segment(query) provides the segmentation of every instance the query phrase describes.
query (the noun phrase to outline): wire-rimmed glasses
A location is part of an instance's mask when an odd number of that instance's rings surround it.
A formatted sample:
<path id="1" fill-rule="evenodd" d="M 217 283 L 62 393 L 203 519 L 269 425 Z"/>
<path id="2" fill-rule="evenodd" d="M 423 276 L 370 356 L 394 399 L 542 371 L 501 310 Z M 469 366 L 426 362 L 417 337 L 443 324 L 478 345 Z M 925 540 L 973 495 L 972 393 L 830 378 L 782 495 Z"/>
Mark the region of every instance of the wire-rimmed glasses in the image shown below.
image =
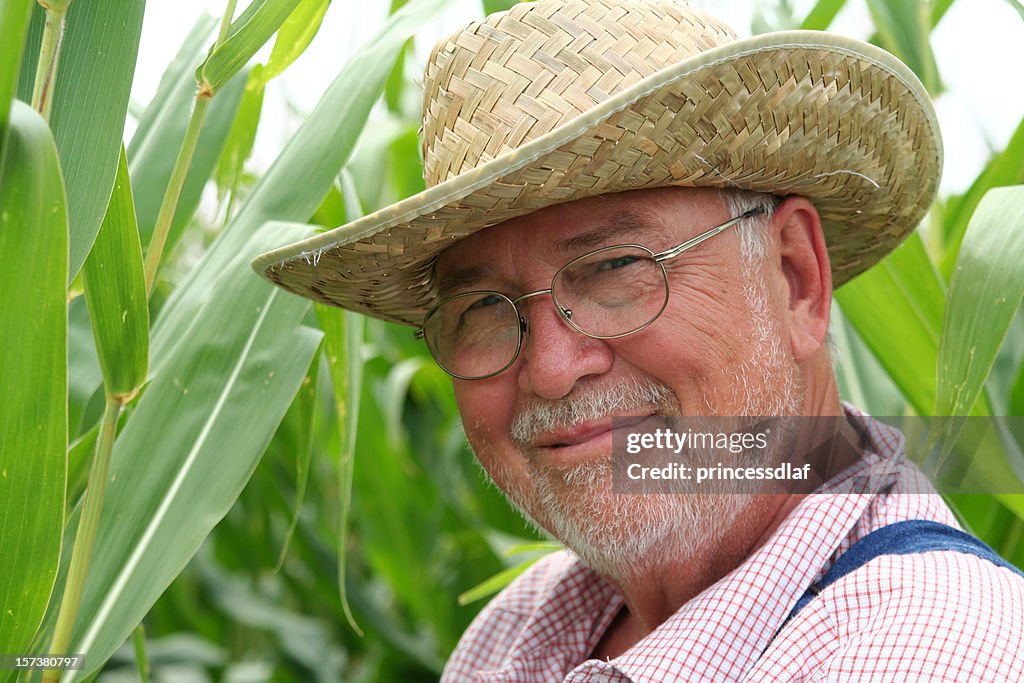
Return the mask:
<path id="1" fill-rule="evenodd" d="M 445 298 L 430 309 L 415 336 L 424 339 L 431 353 L 441 368 L 454 377 L 467 380 L 484 379 L 499 374 L 514 364 L 522 348 L 524 336 L 528 331 L 528 321 L 519 308 L 520 302 L 549 293 L 558 314 L 567 325 L 584 335 L 597 339 L 616 339 L 636 333 L 652 324 L 666 308 L 669 294 L 668 278 L 663 263 L 698 245 L 744 220 L 767 210 L 755 208 L 662 252 L 656 253 L 641 245 L 629 244 L 603 247 L 574 258 L 556 272 L 548 289 L 534 291 L 512 298 L 500 292 L 488 290 L 464 292 Z"/>

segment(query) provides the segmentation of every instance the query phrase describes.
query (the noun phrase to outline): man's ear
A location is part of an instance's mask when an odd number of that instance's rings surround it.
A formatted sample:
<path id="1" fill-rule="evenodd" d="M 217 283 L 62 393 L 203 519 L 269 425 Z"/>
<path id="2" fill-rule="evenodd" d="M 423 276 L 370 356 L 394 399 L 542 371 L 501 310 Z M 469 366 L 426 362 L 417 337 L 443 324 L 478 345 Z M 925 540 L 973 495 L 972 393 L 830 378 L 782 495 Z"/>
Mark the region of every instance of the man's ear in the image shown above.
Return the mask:
<path id="1" fill-rule="evenodd" d="M 828 330 L 832 290 L 831 267 L 820 219 L 814 205 L 804 197 L 787 197 L 776 209 L 772 218 L 771 227 L 777 248 L 778 264 L 784 281 L 787 324 L 793 357 L 798 362 L 804 361 L 816 352 L 824 342 Z"/>

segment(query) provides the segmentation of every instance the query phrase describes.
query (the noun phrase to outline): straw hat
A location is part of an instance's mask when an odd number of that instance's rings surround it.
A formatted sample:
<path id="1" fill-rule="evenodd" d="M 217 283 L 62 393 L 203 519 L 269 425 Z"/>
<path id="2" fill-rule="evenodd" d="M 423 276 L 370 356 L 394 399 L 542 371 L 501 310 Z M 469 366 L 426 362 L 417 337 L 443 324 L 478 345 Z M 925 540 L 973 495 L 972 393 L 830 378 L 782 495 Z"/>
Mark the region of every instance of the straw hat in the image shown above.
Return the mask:
<path id="1" fill-rule="evenodd" d="M 942 153 L 938 124 L 928 95 L 914 74 L 895 57 L 872 45 L 827 33 L 799 31 L 774 33 L 741 40 L 724 24 L 684 3 L 667 0 L 539 0 L 475 22 L 436 45 L 425 70 L 422 145 L 427 190 L 348 224 L 259 256 L 252 266 L 267 279 L 299 295 L 395 322 L 418 325 L 435 299 L 433 261 L 446 247 L 476 231 L 547 206 L 595 195 L 662 186 L 732 187 L 811 198 L 822 218 L 836 286 L 875 264 L 917 226 L 934 197 L 940 176 Z"/>

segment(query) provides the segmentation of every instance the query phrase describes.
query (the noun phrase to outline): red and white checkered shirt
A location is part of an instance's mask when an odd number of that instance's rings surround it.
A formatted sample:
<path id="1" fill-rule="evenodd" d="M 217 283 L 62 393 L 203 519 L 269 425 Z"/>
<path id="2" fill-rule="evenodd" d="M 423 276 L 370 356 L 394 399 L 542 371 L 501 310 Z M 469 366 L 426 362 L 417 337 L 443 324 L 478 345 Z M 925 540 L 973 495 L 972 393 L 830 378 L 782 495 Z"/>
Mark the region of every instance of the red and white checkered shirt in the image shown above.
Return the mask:
<path id="1" fill-rule="evenodd" d="M 615 660 L 587 659 L 624 603 L 616 589 L 567 551 L 543 558 L 494 599 L 469 627 L 447 664 L 442 680 L 503 682 L 832 681 L 1024 681 L 1024 578 L 975 555 L 946 551 L 881 556 L 828 586 L 773 638 L 799 598 L 855 542 L 877 528 L 904 520 L 923 519 L 958 527 L 952 513 L 915 467 L 903 459 L 903 435 L 879 422 L 868 421 L 874 449 L 858 467 L 858 473 L 885 476 L 893 485 L 868 488 L 879 493 L 819 493 L 806 497 L 769 539 L 736 569 L 688 602 L 653 632 Z"/>

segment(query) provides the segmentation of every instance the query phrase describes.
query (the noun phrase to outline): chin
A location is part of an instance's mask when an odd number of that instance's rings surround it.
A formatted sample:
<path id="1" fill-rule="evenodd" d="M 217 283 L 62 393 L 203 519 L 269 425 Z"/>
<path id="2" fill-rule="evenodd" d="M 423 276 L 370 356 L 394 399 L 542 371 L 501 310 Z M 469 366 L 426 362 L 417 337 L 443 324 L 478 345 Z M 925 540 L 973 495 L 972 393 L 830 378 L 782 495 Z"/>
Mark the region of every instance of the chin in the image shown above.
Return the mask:
<path id="1" fill-rule="evenodd" d="M 602 575 L 619 582 L 647 573 L 666 563 L 685 561 L 701 552 L 703 548 L 717 543 L 727 532 L 736 517 L 749 501 L 749 496 L 737 493 L 684 491 L 666 494 L 630 494 L 613 492 L 610 459 L 565 469 L 541 468 L 536 475 L 534 508 L 528 516 L 542 522 L 542 528 L 576 554 L 583 562 Z"/>

